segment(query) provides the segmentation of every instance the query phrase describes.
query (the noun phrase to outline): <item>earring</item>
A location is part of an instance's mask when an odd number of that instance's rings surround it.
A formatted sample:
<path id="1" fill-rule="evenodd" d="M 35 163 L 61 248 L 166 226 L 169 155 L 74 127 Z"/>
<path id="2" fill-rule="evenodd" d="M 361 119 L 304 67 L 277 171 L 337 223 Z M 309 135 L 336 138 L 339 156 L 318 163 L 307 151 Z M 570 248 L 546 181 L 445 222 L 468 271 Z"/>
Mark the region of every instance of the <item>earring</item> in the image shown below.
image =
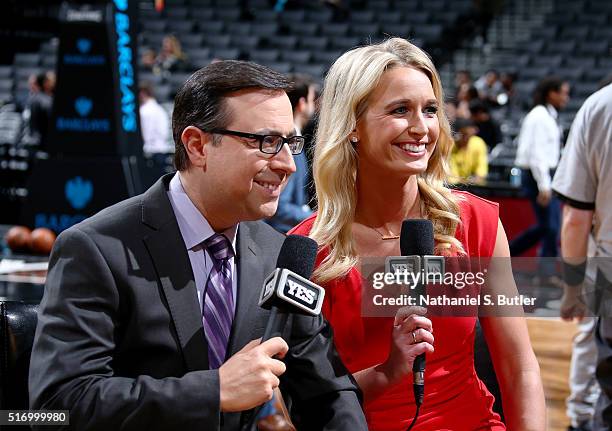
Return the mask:
<path id="1" fill-rule="evenodd" d="M 355 144 L 358 142 L 358 138 L 356 136 L 352 136 L 350 139 L 351 142 Z"/>

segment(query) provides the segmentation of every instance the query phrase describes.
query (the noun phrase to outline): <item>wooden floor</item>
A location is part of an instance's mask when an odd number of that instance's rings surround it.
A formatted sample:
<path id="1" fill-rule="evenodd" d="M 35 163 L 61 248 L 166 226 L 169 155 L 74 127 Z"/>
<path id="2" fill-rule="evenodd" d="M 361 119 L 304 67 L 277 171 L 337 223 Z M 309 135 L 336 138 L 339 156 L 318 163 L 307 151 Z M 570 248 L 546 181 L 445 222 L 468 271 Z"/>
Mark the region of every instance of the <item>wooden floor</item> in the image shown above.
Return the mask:
<path id="1" fill-rule="evenodd" d="M 558 318 L 529 318 L 528 327 L 532 344 L 540 366 L 546 399 L 548 422 L 547 431 L 566 431 L 569 421 L 565 412 L 565 400 L 569 393 L 568 381 L 572 339 L 577 330 L 577 326 L 573 323 L 564 322 Z"/>

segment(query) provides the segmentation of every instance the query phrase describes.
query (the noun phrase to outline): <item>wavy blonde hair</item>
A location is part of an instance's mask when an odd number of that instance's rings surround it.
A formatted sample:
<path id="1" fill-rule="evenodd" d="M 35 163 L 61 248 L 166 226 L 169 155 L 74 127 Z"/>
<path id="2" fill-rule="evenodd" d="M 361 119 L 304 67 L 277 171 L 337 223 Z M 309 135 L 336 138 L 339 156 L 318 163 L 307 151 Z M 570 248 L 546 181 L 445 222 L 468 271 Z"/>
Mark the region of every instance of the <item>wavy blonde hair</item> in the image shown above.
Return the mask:
<path id="1" fill-rule="evenodd" d="M 345 53 L 333 64 L 326 77 L 321 102 L 321 107 L 313 163 L 314 178 L 318 200 L 318 215 L 310 235 L 323 248 L 329 248 L 328 255 L 314 273 L 314 279 L 321 283 L 346 275 L 357 262 L 357 255 L 352 236 L 352 226 L 357 200 L 356 186 L 358 157 L 355 148 L 349 141 L 349 136 L 368 107 L 368 98 L 378 84 L 385 71 L 395 67 L 408 66 L 423 72 L 430 79 L 438 105 L 438 119 L 440 126 L 440 135 L 425 172 L 419 175 L 417 181 L 421 202 L 421 214 L 433 222 L 437 254 L 463 253 L 463 247 L 454 235 L 460 222 L 458 201 L 445 185 L 448 174 L 447 159 L 452 146 L 450 126 L 444 111 L 444 99 L 441 80 L 429 56 L 418 47 L 401 38 L 392 38 L 380 43 L 357 48 Z"/>

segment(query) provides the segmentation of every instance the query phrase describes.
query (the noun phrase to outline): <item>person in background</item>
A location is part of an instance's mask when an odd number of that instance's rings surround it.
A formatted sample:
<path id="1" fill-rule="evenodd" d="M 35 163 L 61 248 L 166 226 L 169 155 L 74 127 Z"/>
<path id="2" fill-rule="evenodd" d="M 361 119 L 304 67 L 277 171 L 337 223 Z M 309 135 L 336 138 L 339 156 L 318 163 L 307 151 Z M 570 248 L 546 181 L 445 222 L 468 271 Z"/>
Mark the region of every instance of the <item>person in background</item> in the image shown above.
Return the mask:
<path id="1" fill-rule="evenodd" d="M 561 236 L 561 249 L 563 261 L 564 291 L 561 306 L 561 316 L 566 319 L 586 317 L 581 323 L 579 343 L 574 344 L 571 374 L 572 397 L 568 399 L 568 414 L 571 420 L 570 429 L 600 431 L 612 429 L 612 318 L 610 314 L 610 287 L 612 280 L 612 270 L 609 262 L 612 255 L 612 155 L 612 84 L 609 84 L 589 97 L 578 111 L 572 124 L 565 149 L 552 183 L 552 188 L 559 199 L 564 202 Z M 595 291 L 588 292 L 583 286 L 588 285 L 585 281 L 585 274 L 590 270 L 594 271 Z M 601 390 L 597 404 L 593 407 L 593 376 L 597 379 Z M 589 237 L 592 233 L 595 243 L 594 260 L 587 262 Z M 596 319 L 594 335 L 592 328 L 594 315 Z M 593 296 L 601 301 L 590 302 Z M 589 420 L 592 414 L 593 418 L 592 425 Z M 597 350 L 592 348 L 593 340 Z"/>
<path id="2" fill-rule="evenodd" d="M 460 85 L 457 90 L 456 97 L 457 102 L 456 117 L 459 118 L 470 118 L 471 114 L 469 109 L 470 103 L 474 100 L 478 100 L 478 91 L 474 86 L 470 84 L 465 83 Z"/>
<path id="3" fill-rule="evenodd" d="M 485 143 L 490 150 L 503 141 L 503 136 L 499 124 L 491 117 L 489 108 L 480 100 L 472 100 L 469 105 L 469 108 L 472 120 L 477 128 L 477 134 Z"/>
<path id="4" fill-rule="evenodd" d="M 503 86 L 499 78 L 498 72 L 494 69 L 490 69 L 475 82 L 474 85 L 478 92 L 479 98 L 485 102 L 489 107 L 498 106 L 497 98 L 503 91 Z"/>
<path id="5" fill-rule="evenodd" d="M 478 128 L 472 120 L 459 118 L 455 121 L 454 125 L 455 133 L 453 134 L 454 144 L 450 154 L 449 161 L 451 176 L 451 182 L 456 183 L 460 182 L 477 183 L 483 183 L 486 179 L 488 172 L 488 160 L 487 147 L 484 140 L 477 135 Z"/>
<path id="6" fill-rule="evenodd" d="M 276 214 L 268 220 L 269 224 L 284 233 L 313 213 L 308 204 L 307 193 L 309 173 L 309 168 L 306 155 L 304 151 L 294 157 L 296 168 L 296 172 L 289 180 L 286 187 L 281 194 Z M 315 112 L 315 100 L 316 88 L 314 80 L 309 76 L 302 74 L 293 74 L 288 77 L 294 83 L 293 88 L 288 94 L 293 110 L 293 117 L 297 135 L 301 135 L 304 128 L 312 118 Z"/>
<path id="7" fill-rule="evenodd" d="M 30 130 L 31 106 L 32 101 L 37 94 L 41 91 L 41 85 L 39 82 L 39 75 L 43 76 L 42 74 L 33 73 L 28 76 L 28 87 L 29 91 L 26 99 L 23 103 L 23 107 L 22 118 L 26 127 L 24 138 L 22 142 L 26 142 L 29 144 L 39 144 L 39 136 L 33 136 Z M 42 78 L 44 81 L 44 77 Z"/>
<path id="8" fill-rule="evenodd" d="M 160 51 L 156 58 L 154 69 L 158 67 L 162 76 L 166 76 L 172 72 L 185 70 L 189 67 L 187 56 L 183 51 L 179 39 L 174 35 L 166 35 L 162 41 L 162 46 Z"/>
<path id="9" fill-rule="evenodd" d="M 154 163 L 157 167 L 162 167 L 166 166 L 166 159 L 173 149 L 169 141 L 170 128 L 169 119 L 169 115 L 163 107 L 155 100 L 153 85 L 147 81 L 142 81 L 139 85 L 140 118 L 142 135 L 144 143 L 143 150 L 145 157 L 153 159 Z"/>
<path id="10" fill-rule="evenodd" d="M 447 188 L 446 161 L 452 146 L 450 127 L 444 112 L 444 97 L 440 78 L 429 56 L 419 48 L 404 39 L 392 38 L 380 43 L 363 46 L 344 53 L 332 66 L 325 79 L 315 147 L 314 171 L 319 211 L 289 232 L 309 236 L 320 245 L 313 280 L 326 289 L 323 313 L 333 327 L 336 346 L 344 363 L 353 374 L 364 394 L 364 407 L 370 431 L 407 430 L 418 409 L 411 388 L 413 363 L 418 354 L 426 353 L 425 398 L 413 431 L 446 430 L 460 431 L 505 430 L 506 426 L 492 409 L 494 399 L 477 375 L 474 366 L 474 342 L 477 316 L 448 318 L 429 315 L 420 307 L 402 307 L 394 314 L 365 318 L 361 307 L 369 301 L 363 266 L 367 259 L 401 255 L 400 232 L 404 220 L 410 218 L 431 220 L 434 226 L 435 253 L 442 256 L 509 257 L 507 240 L 499 218 L 497 205 L 468 193 Z M 531 348 L 525 320 L 517 313 L 512 317 L 480 317 L 481 323 L 502 390 L 504 411 L 508 429 L 542 431 L 545 427 L 545 405 L 538 364 Z M 489 286 L 494 292 L 507 281 L 495 277 L 495 285 Z M 508 279 L 507 289 L 516 293 L 514 281 Z M 509 259 L 499 259 L 506 267 L 506 273 L 510 272 Z"/>
<path id="11" fill-rule="evenodd" d="M 473 82 L 471 74 L 468 70 L 458 70 L 455 74 L 454 82 L 455 88 L 459 88 L 462 84 L 467 84 L 468 86 L 473 85 Z"/>
<path id="12" fill-rule="evenodd" d="M 515 83 L 517 79 L 517 72 L 502 72 L 500 76 L 500 81 L 502 84 L 503 89 L 502 93 L 498 96 L 497 100 L 499 104 L 506 107 L 506 113 L 509 113 L 518 107 L 514 106 L 517 104 L 516 95 Z"/>
<path id="13" fill-rule="evenodd" d="M 37 87 L 41 90 L 36 92 L 31 96 L 29 104 L 30 108 L 29 127 L 31 143 L 40 145 L 43 150 L 46 146 L 51 120 L 53 101 L 53 97 L 56 81 L 55 72 L 51 71 L 38 74 L 36 78 Z"/>
<path id="14" fill-rule="evenodd" d="M 159 73 L 159 70 L 155 71 L 156 61 L 156 51 L 151 48 L 144 48 L 141 55 L 140 60 L 140 67 L 145 70 L 151 72 L 155 72 Z"/>
<path id="15" fill-rule="evenodd" d="M 559 284 L 554 263 L 550 258 L 558 257 L 558 239 L 560 219 L 560 207 L 558 199 L 552 194 L 551 180 L 559 160 L 562 132 L 557 120 L 559 111 L 568 104 L 570 87 L 568 83 L 557 77 L 550 76 L 541 80 L 535 90 L 533 107 L 523 120 L 518 138 L 518 146 L 515 164 L 522 169 L 521 183 L 525 194 L 530 200 L 537 222 L 520 234 L 510 242 L 511 256 L 519 256 L 542 240 L 538 255 L 543 258 L 540 262 L 535 282 L 541 281 L 555 285 Z"/>

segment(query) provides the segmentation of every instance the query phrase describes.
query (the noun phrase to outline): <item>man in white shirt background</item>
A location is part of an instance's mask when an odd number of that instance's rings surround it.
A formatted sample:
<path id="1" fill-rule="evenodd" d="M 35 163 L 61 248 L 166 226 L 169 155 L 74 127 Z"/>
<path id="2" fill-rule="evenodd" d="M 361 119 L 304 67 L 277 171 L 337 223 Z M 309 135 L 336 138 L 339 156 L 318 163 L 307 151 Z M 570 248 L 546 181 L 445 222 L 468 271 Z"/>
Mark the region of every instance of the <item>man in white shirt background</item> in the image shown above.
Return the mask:
<path id="1" fill-rule="evenodd" d="M 524 118 L 518 138 L 518 148 L 515 164 L 522 169 L 522 183 L 523 191 L 530 200 L 536 217 L 536 224 L 530 227 L 510 242 L 511 256 L 518 256 L 542 240 L 538 256 L 546 258 L 556 257 L 558 253 L 558 239 L 560 223 L 560 203 L 552 194 L 551 187 L 552 177 L 559 161 L 562 131 L 557 121 L 558 111 L 565 107 L 569 99 L 569 84 L 557 77 L 549 76 L 540 81 L 534 93 L 534 107 Z M 545 259 L 540 262 L 539 271 L 545 281 L 555 282 L 553 259 Z"/>
<path id="2" fill-rule="evenodd" d="M 139 84 L 140 117 L 142 134 L 144 144 L 143 149 L 145 157 L 152 159 L 156 169 L 163 169 L 167 164 L 166 160 L 169 154 L 173 152 L 173 148 L 169 140 L 169 134 L 170 130 L 169 121 L 169 114 L 157 101 L 154 96 L 154 92 L 151 82 L 144 81 Z"/>

